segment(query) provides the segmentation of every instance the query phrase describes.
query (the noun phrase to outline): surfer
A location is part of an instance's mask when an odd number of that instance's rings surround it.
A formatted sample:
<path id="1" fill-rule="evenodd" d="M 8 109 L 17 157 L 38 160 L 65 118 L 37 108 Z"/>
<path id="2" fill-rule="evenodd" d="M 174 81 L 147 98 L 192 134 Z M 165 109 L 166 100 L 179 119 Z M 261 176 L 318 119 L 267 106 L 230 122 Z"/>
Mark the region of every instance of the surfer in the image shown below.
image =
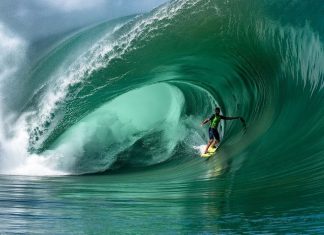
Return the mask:
<path id="1" fill-rule="evenodd" d="M 208 118 L 201 123 L 201 127 L 202 126 L 207 123 L 210 122 L 209 130 L 208 131 L 209 135 L 209 139 L 208 143 L 204 152 L 206 154 L 208 151 L 208 149 L 210 146 L 214 148 L 216 147 L 214 146 L 220 142 L 220 137 L 218 131 L 218 126 L 221 120 L 229 120 L 240 119 L 245 128 L 245 122 L 243 118 L 241 117 L 228 117 L 220 115 L 220 108 L 218 107 L 215 108 L 215 113 L 209 118 Z"/>

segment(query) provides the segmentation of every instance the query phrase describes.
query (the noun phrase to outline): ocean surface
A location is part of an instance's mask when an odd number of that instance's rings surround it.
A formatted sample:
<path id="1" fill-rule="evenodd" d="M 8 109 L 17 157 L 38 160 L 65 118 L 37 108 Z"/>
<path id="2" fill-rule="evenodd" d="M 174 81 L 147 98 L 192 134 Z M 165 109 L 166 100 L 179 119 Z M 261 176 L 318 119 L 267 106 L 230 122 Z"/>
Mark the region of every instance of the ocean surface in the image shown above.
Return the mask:
<path id="1" fill-rule="evenodd" d="M 177 0 L 165 4 L 148 13 L 121 18 L 80 29 L 53 43 L 54 36 L 28 47 L 24 41 L 0 24 L 0 174 L 0 234 L 230 234 L 234 233 L 259 234 L 297 233 L 324 234 L 324 4 L 322 0 L 307 1 L 251 0 Z M 219 106 L 223 115 L 244 117 L 247 126 L 245 130 L 239 120 L 222 121 L 219 130 L 222 140 L 216 155 L 206 160 L 198 157 L 208 139 L 207 126 L 201 127 L 200 123 L 212 114 L 215 106 Z"/>

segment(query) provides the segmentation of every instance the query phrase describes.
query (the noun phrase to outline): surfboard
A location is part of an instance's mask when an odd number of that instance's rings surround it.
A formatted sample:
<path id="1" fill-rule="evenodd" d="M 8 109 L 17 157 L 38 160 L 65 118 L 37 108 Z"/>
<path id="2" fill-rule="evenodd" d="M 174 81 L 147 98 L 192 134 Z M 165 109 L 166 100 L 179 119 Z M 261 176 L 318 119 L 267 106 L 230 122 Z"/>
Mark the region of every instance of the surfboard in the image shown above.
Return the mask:
<path id="1" fill-rule="evenodd" d="M 204 158 L 208 158 L 212 156 L 216 153 L 217 148 L 213 148 L 209 147 L 208 150 L 209 151 L 205 154 L 201 154 L 201 157 Z"/>

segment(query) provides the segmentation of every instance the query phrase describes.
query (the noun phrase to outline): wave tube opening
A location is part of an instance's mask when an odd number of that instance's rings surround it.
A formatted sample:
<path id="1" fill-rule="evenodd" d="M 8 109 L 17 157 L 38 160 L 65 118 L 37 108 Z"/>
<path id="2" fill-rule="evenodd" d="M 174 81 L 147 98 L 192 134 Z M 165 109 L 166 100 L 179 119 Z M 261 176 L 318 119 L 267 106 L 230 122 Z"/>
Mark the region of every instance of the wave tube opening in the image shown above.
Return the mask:
<path id="1" fill-rule="evenodd" d="M 57 167 L 66 171 L 76 173 L 84 173 L 105 171 L 112 166 L 118 161 L 117 165 L 123 162 L 137 166 L 142 166 L 155 164 L 164 161 L 170 157 L 178 141 L 182 139 L 183 137 L 179 123 L 184 103 L 184 98 L 180 90 L 174 86 L 163 83 L 158 83 L 129 91 L 106 103 L 85 117 L 62 134 L 43 154 L 58 157 Z M 135 152 L 136 146 L 141 148 L 141 154 Z"/>

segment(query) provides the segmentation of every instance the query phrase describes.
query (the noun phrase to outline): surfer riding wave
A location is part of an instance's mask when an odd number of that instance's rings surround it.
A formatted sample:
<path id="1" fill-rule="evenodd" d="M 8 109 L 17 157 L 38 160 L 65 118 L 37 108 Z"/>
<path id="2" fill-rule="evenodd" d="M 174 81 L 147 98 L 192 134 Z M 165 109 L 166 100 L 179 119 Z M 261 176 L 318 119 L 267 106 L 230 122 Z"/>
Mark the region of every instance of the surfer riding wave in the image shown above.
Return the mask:
<path id="1" fill-rule="evenodd" d="M 245 121 L 242 117 L 228 117 L 220 115 L 220 108 L 218 107 L 215 108 L 215 113 L 209 118 L 208 118 L 201 123 L 201 127 L 202 126 L 207 123 L 210 122 L 210 125 L 208 130 L 209 136 L 209 140 L 205 150 L 204 153 L 205 155 L 208 151 L 209 147 L 216 148 L 215 146 L 220 142 L 220 136 L 218 130 L 218 126 L 221 120 L 230 120 L 239 119 L 242 123 L 245 129 L 245 126 L 246 128 Z"/>

